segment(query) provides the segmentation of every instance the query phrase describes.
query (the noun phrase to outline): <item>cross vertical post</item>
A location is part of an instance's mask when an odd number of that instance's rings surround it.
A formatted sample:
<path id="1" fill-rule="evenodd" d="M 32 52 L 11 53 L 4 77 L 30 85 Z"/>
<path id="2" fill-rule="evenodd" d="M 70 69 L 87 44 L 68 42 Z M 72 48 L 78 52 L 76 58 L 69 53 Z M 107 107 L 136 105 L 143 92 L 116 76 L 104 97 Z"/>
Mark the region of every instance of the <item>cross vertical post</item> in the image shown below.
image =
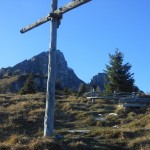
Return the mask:
<path id="1" fill-rule="evenodd" d="M 39 26 L 40 25 L 49 21 L 51 21 L 51 36 L 49 49 L 49 53 L 48 72 L 47 86 L 46 97 L 46 105 L 44 121 L 44 136 L 51 136 L 53 132 L 54 128 L 54 123 L 55 97 L 55 89 L 56 67 L 56 53 L 57 35 L 57 28 L 58 28 L 60 23 L 60 19 L 61 19 L 63 14 L 69 11 L 86 3 L 92 1 L 90 0 L 74 0 L 63 6 L 57 9 L 57 6 L 58 0 L 52 0 L 52 10 L 50 14 L 48 15 L 25 27 L 20 30 L 21 33 L 24 33 L 33 29 L 34 28 Z"/>
<path id="2" fill-rule="evenodd" d="M 51 35 L 49 51 L 49 55 L 48 72 L 47 86 L 46 101 L 46 105 L 44 121 L 44 136 L 51 136 L 53 132 L 54 128 L 54 121 L 55 99 L 55 83 L 56 63 L 56 51 L 57 33 L 57 29 L 59 20 L 55 17 L 51 19 Z M 57 8 L 57 0 L 52 0 L 52 11 L 55 11 Z"/>

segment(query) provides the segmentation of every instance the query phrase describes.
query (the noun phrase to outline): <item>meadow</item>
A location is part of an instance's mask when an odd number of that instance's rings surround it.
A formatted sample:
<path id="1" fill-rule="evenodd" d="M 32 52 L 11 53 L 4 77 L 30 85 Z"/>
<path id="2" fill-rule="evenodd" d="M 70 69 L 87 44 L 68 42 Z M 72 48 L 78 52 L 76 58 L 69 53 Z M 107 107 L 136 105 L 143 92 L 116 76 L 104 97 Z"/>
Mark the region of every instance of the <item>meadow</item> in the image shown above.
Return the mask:
<path id="1" fill-rule="evenodd" d="M 119 106 L 117 101 L 109 100 L 105 100 L 99 99 L 94 102 L 96 103 L 91 103 L 91 101 L 87 100 L 82 97 L 77 97 L 74 93 L 70 93 L 59 91 L 57 91 L 56 95 L 55 118 L 55 130 L 52 136 L 47 138 L 43 137 L 44 124 L 45 102 L 45 93 L 28 94 L 24 95 L 14 94 L 0 94 L 0 150 L 45 150 L 82 150 L 150 150 L 150 108 L 145 109 L 127 110 Z"/>

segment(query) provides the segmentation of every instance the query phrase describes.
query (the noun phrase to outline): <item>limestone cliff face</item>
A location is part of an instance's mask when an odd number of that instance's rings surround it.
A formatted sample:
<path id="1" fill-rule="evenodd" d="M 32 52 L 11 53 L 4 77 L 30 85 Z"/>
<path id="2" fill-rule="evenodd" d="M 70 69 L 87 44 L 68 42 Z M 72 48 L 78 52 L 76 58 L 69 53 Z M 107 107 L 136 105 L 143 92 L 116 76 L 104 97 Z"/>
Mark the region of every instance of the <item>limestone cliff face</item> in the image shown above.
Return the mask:
<path id="1" fill-rule="evenodd" d="M 17 92 L 24 84 L 29 73 L 33 75 L 35 87 L 37 91 L 44 91 L 46 90 L 46 86 L 48 67 L 48 52 L 43 52 L 38 55 L 35 56 L 28 60 L 24 60 L 23 62 L 19 63 L 12 67 L 4 68 L 0 69 L 0 89 L 2 89 L 3 86 L 5 86 L 2 91 L 5 92 Z M 80 85 L 83 81 L 78 78 L 74 72 L 73 69 L 69 68 L 62 52 L 58 50 L 56 52 L 56 79 L 57 85 L 59 82 L 59 87 L 63 88 L 67 88 L 73 90 L 73 91 L 77 91 Z M 11 81 L 4 85 L 4 81 L 8 80 L 8 79 Z M 16 80 L 12 80 L 10 79 L 12 78 L 14 79 L 14 76 Z"/>
<path id="2" fill-rule="evenodd" d="M 106 81 L 105 80 L 106 74 L 104 73 L 98 73 L 97 75 L 93 76 L 93 77 L 90 83 L 91 86 L 95 87 L 99 86 L 100 90 L 103 91 L 104 89 L 104 85 Z"/>

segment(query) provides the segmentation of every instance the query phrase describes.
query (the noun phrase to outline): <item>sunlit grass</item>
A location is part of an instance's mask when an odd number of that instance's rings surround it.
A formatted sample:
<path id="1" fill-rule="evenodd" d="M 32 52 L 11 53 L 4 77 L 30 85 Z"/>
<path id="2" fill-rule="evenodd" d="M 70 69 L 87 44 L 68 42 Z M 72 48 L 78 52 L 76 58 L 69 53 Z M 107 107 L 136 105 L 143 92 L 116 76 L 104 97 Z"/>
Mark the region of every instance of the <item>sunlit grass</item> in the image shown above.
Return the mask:
<path id="1" fill-rule="evenodd" d="M 99 148 L 108 149 L 121 149 L 125 148 L 127 149 L 140 148 L 145 150 L 149 148 L 150 136 L 150 110 L 144 111 L 127 111 L 123 108 L 118 105 L 106 100 L 96 100 L 94 104 L 86 100 L 81 97 L 77 97 L 72 94 L 64 94 L 64 96 L 62 91 L 56 98 L 55 113 L 55 132 L 51 138 L 43 138 L 44 119 L 45 107 L 45 94 L 41 93 L 25 95 L 9 94 L 0 94 L 0 118 L 2 118 L 0 121 L 0 149 L 11 149 L 9 148 L 18 149 L 35 149 L 54 148 L 58 149 L 65 148 L 65 150 L 76 149 L 101 149 Z M 91 132 L 85 133 L 73 133 L 67 132 L 70 130 L 88 130 Z M 62 135 L 63 139 L 56 139 L 55 136 L 58 135 Z M 113 116 L 108 113 L 116 113 L 119 115 Z M 99 120 L 95 119 L 101 117 L 105 119 Z"/>

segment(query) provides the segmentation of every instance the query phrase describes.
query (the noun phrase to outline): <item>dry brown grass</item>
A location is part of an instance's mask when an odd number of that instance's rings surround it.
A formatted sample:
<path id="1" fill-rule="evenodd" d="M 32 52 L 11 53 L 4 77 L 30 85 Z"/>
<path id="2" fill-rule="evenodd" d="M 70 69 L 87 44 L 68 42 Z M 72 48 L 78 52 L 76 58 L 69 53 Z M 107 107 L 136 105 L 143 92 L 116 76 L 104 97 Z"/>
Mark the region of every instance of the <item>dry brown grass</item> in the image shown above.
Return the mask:
<path id="1" fill-rule="evenodd" d="M 144 137 L 139 137 L 131 140 L 128 145 L 130 148 L 138 150 L 149 150 L 150 148 L 150 136 L 142 136 Z"/>
<path id="2" fill-rule="evenodd" d="M 12 83 L 18 79 L 18 76 L 13 76 L 11 77 L 6 78 L 2 79 L 1 78 L 0 86 L 2 86 L 2 87 L 10 84 L 11 83 Z"/>
<path id="3" fill-rule="evenodd" d="M 85 100 L 80 97 L 78 98 L 72 95 L 66 95 L 61 92 L 57 97 L 56 101 L 55 114 L 55 130 L 54 134 L 51 138 L 43 138 L 43 127 L 45 107 L 45 94 L 41 93 L 25 95 L 9 94 L 0 94 L 0 149 L 7 149 L 22 150 L 26 149 L 31 150 L 52 149 L 73 150 L 71 149 L 92 150 L 96 150 L 103 149 L 107 150 L 120 149 L 118 150 L 127 149 L 140 149 L 140 148 L 145 150 L 149 148 L 150 136 L 149 132 L 150 128 L 150 109 L 145 113 L 129 112 L 125 112 L 125 110 L 118 108 L 116 104 L 111 103 L 111 101 L 98 100 L 93 104 Z M 85 129 L 91 131 L 88 133 L 70 133 L 67 131 L 73 129 Z M 97 121 L 94 119 L 98 117 L 98 114 L 102 114 L 106 120 L 102 121 Z M 62 135 L 65 138 L 61 139 L 56 139 L 54 136 L 58 134 Z M 118 112 L 118 116 L 110 116 L 107 114 Z"/>

